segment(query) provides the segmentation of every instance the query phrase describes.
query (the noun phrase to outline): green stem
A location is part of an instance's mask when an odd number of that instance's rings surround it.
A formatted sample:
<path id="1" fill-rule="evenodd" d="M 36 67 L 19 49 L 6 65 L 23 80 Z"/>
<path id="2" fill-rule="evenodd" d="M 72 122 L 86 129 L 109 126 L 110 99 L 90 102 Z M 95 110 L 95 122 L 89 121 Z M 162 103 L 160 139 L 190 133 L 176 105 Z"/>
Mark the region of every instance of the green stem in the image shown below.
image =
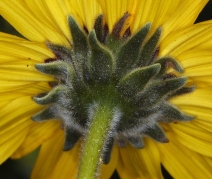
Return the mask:
<path id="1" fill-rule="evenodd" d="M 106 141 L 106 139 L 110 130 L 110 127 L 113 115 L 112 108 L 110 105 L 99 105 L 95 111 L 92 119 L 90 124 L 90 128 L 87 134 L 84 144 L 78 173 L 78 179 L 92 179 L 96 177 L 98 173 L 101 162 L 101 156 L 102 150 Z"/>

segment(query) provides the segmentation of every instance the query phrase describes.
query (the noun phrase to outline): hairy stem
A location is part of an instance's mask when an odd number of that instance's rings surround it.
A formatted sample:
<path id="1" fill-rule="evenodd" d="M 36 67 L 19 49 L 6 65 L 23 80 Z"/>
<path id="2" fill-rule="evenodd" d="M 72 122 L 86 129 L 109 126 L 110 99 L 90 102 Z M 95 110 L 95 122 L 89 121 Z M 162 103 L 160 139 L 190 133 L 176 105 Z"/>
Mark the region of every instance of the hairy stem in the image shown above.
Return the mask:
<path id="1" fill-rule="evenodd" d="M 78 175 L 78 179 L 91 179 L 95 178 L 98 174 L 99 169 L 102 159 L 101 160 L 103 149 L 103 148 L 107 140 L 107 138 L 111 129 L 111 125 L 113 117 L 113 112 L 112 108 L 109 103 L 108 105 L 99 105 L 94 111 L 91 122 L 90 123 L 90 127 L 85 140 L 82 153 L 79 169 Z"/>

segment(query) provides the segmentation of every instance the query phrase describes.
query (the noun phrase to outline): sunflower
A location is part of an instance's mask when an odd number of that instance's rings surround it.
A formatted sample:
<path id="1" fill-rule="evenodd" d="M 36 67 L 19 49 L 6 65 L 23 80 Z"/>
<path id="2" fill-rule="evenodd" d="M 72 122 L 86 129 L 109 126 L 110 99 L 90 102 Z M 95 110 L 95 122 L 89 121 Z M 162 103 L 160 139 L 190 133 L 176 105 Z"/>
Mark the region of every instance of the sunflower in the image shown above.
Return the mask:
<path id="1" fill-rule="evenodd" d="M 38 158 L 31 176 L 32 179 L 53 178 L 67 179 L 76 177 L 80 179 L 101 178 L 109 178 L 116 169 L 122 179 L 136 178 L 163 178 L 161 171 L 161 163 L 174 178 L 210 178 L 212 174 L 212 79 L 212 21 L 208 21 L 194 24 L 198 15 L 208 0 L 114 0 L 76 0 L 53 1 L 43 0 L 9 0 L 5 1 L 0 0 L 0 11 L 2 16 L 26 38 L 22 38 L 0 32 L 0 83 L 0 163 L 4 162 L 9 157 L 17 159 L 31 152 L 41 146 Z"/>

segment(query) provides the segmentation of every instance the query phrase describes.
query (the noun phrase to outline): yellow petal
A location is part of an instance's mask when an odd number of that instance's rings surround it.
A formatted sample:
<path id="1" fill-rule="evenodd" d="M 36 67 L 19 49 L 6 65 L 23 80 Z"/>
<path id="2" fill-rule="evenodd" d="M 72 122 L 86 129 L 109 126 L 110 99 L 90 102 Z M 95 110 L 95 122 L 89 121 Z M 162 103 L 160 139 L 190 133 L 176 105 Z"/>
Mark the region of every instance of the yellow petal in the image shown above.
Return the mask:
<path id="1" fill-rule="evenodd" d="M 72 150 L 65 152 L 63 151 L 64 137 L 64 133 L 62 130 L 56 134 L 54 137 L 44 143 L 42 146 L 37 160 L 31 176 L 31 179 L 41 179 L 52 178 L 50 179 L 67 178 L 73 179 L 76 177 L 77 173 L 78 164 L 79 146 L 80 146 L 79 141 L 76 145 Z"/>
<path id="2" fill-rule="evenodd" d="M 197 89 L 193 92 L 185 95 L 179 96 L 177 97 L 172 99 L 171 102 L 172 103 L 178 106 L 183 105 L 200 106 L 207 108 L 212 109 L 212 94 L 211 96 L 212 91 L 209 89 Z"/>
<path id="3" fill-rule="evenodd" d="M 142 149 L 136 149 L 129 145 L 126 148 L 120 149 L 123 162 L 129 172 L 133 174 L 132 176 L 136 178 L 163 178 L 161 173 L 160 162 L 160 156 L 157 149 L 156 148 L 155 144 L 151 139 L 147 139 L 144 143 L 145 143 L 145 147 Z M 120 170 L 120 174 L 121 176 L 121 172 Z"/>
<path id="4" fill-rule="evenodd" d="M 5 75 L 1 77 L 1 80 L 24 81 L 31 82 L 36 81 L 34 82 L 47 81 L 53 81 L 55 80 L 51 77 L 43 74 L 39 72 L 38 72 L 33 66 L 30 71 L 30 69 L 28 69 L 27 65 L 22 67 L 17 65 L 18 66 L 8 66 L 8 68 L 2 68 L 1 69 L 2 65 L 0 65 L 0 73 Z"/>
<path id="5" fill-rule="evenodd" d="M 195 125 L 194 121 L 198 120 L 199 119 L 195 119 L 195 120 L 188 123 L 183 123 L 171 124 L 169 125 L 172 129 L 173 130 L 177 132 L 185 133 L 192 136 L 208 141 L 211 141 L 212 143 L 212 133 L 205 130 L 196 125 Z"/>
<path id="6" fill-rule="evenodd" d="M 40 42 L 44 42 L 48 40 L 54 43 L 68 45 L 68 42 L 65 36 L 59 31 L 50 24 L 46 24 L 44 20 L 44 22 L 38 17 L 34 14 L 32 12 L 27 6 L 23 0 L 17 0 L 15 1 L 10 0 L 6 1 L 0 1 L 0 8 L 1 14 L 8 22 L 12 24 L 12 26 L 16 28 L 19 32 L 27 38 L 33 41 Z"/>
<path id="7" fill-rule="evenodd" d="M 25 1 L 28 7 L 33 13 L 34 16 L 38 18 L 36 19 L 42 19 L 42 22 L 49 25 L 51 28 L 55 29 L 62 34 L 64 34 L 65 37 L 70 40 L 71 39 L 71 35 L 68 26 L 68 21 L 67 17 L 69 14 L 67 6 L 66 7 L 67 0 L 62 1 L 58 1 L 44 0 L 46 1 L 40 0 L 33 0 L 29 1 Z"/>
<path id="8" fill-rule="evenodd" d="M 212 86 L 212 82 L 211 80 L 212 76 L 195 76 L 191 77 L 191 75 L 188 79 L 188 83 L 187 84 L 191 86 L 194 86 L 192 85 L 196 86 L 196 89 L 210 89 Z"/>
<path id="9" fill-rule="evenodd" d="M 198 48 L 203 50 L 207 50 L 205 49 L 210 50 L 211 50 L 212 42 L 210 39 L 209 41 L 205 42 L 205 43 L 200 45 Z M 212 20 L 208 20 L 206 21 L 201 22 L 198 24 L 212 24 Z"/>
<path id="10" fill-rule="evenodd" d="M 211 144 L 212 140 L 212 133 L 202 130 L 201 128 L 192 126 L 192 128 L 187 126 L 187 131 L 183 131 L 183 129 L 185 126 L 183 127 L 183 124 L 179 126 L 178 127 L 173 125 L 171 127 L 174 133 L 173 136 L 182 144 L 188 148 L 194 151 L 207 156 L 212 157 L 212 152 L 211 154 L 212 148 Z"/>
<path id="11" fill-rule="evenodd" d="M 141 162 L 139 162 L 140 164 L 141 171 L 144 177 L 151 178 L 155 178 L 160 179 L 158 178 L 163 178 L 162 175 L 160 165 L 160 155 L 156 147 L 155 142 L 150 139 L 146 139 L 145 141 L 144 139 L 145 148 L 137 151 L 139 154 L 139 156 L 138 156 Z M 145 174 L 146 173 L 148 174 Z"/>
<path id="12" fill-rule="evenodd" d="M 33 66 L 37 63 L 43 63 L 45 59 L 53 57 L 53 53 L 49 50 L 47 48 L 45 44 L 41 43 L 34 43 L 27 41 L 23 39 L 17 38 L 11 35 L 7 35 L 1 32 L 0 37 L 0 46 L 1 50 L 0 59 L 0 68 L 1 74 L 5 74 L 1 76 L 1 80 L 23 81 L 27 81 L 27 83 L 34 81 L 49 81 L 53 79 L 53 78 L 44 75 L 37 71 Z"/>
<path id="13" fill-rule="evenodd" d="M 192 67 L 190 67 L 186 68 L 183 75 L 190 77 L 190 76 L 194 77 L 196 76 L 200 77 L 211 76 L 212 74 L 212 63 L 205 63 L 204 65 L 200 65 Z"/>
<path id="14" fill-rule="evenodd" d="M 190 78 L 188 80 L 187 85 L 189 86 L 193 86 L 194 84 L 194 86 L 198 84 L 198 86 L 196 86 L 196 89 L 205 89 L 209 88 L 209 90 L 212 86 L 212 81 L 209 80 L 209 78 L 203 78 L 206 76 L 202 76 L 203 81 L 202 79 L 201 81 L 201 78 L 198 77 L 198 81 L 197 82 L 196 77 Z M 207 75 L 206 77 L 208 77 Z"/>
<path id="15" fill-rule="evenodd" d="M 0 140 L 1 145 L 8 142 L 9 139 L 13 139 L 11 138 L 16 135 L 19 131 L 20 133 L 20 130 L 25 130 L 27 127 L 27 132 L 29 127 L 33 122 L 33 120 L 32 122 L 28 116 L 26 117 L 24 117 L 20 119 L 19 120 L 15 126 L 10 128 L 9 131 L 7 128 L 6 130 L 2 129 L 0 134 L 1 136 L 1 142 Z M 4 136 L 6 137 L 3 137 Z"/>
<path id="16" fill-rule="evenodd" d="M 165 1 L 161 0 L 139 1 L 139 0 L 135 2 L 139 3 L 136 5 L 135 16 L 134 22 L 132 23 L 131 28 L 133 33 L 135 32 L 148 22 L 151 22 L 152 24 L 152 31 L 156 30 L 158 27 L 162 25 L 165 21 L 171 17 L 171 16 L 175 11 L 178 6 L 179 2 L 179 0 L 174 0 L 176 1 L 169 0 Z"/>
<path id="17" fill-rule="evenodd" d="M 78 15 L 78 17 L 83 24 L 88 30 L 89 31 L 93 28 L 95 20 L 96 19 L 98 15 L 102 14 L 102 12 L 100 6 L 96 0 L 89 1 L 81 0 L 76 1 L 70 0 L 67 1 L 70 11 L 70 12 L 76 19 Z"/>
<path id="18" fill-rule="evenodd" d="M 15 99 L 20 98 L 25 96 L 25 94 L 20 92 L 11 92 L 13 93 L 9 92 L 4 92 L 0 93 L 0 95 L 1 100 L 0 101 L 2 102 L 7 101 L 11 101 Z M 0 106 L 3 107 L 5 106 Z"/>
<path id="19" fill-rule="evenodd" d="M 0 81 L 1 86 L 0 91 L 0 102 L 6 101 L 10 101 L 16 99 L 20 97 L 27 96 L 33 96 L 42 93 L 50 91 L 50 86 L 48 83 L 40 82 L 34 83 L 30 83 L 18 81 Z"/>
<path id="20" fill-rule="evenodd" d="M 36 82 L 38 83 L 33 83 L 32 85 L 18 90 L 14 90 L 13 92 L 22 93 L 26 95 L 33 95 L 33 96 L 41 93 L 45 93 L 50 91 L 52 89 L 48 83 L 49 82 Z M 12 94 L 12 91 L 11 92 Z"/>
<path id="21" fill-rule="evenodd" d="M 5 160 L 18 148 L 25 138 L 28 132 L 29 127 L 33 122 L 30 118 L 31 115 L 37 112 L 41 109 L 34 102 L 30 99 L 32 98 L 27 96 L 20 98 L 16 99 L 11 102 L 6 104 L 5 106 L 1 106 L 0 111 L 0 119 L 1 117 L 0 124 L 0 143 L 1 147 L 0 154 L 1 156 L 0 159 L 2 163 Z"/>
<path id="22" fill-rule="evenodd" d="M 207 122 L 202 120 L 196 120 L 192 122 L 194 123 L 194 124 L 210 132 L 212 132 L 212 123 L 211 122 Z"/>
<path id="23" fill-rule="evenodd" d="M 166 22 L 165 21 L 163 25 L 162 23 L 163 30 L 162 39 L 166 36 L 172 32 L 188 27 L 192 25 L 195 21 L 201 11 L 208 1 L 209 0 L 190 0 L 182 1 L 180 0 L 178 5 L 176 9 L 175 7 L 176 7 L 175 3 L 178 3 L 178 1 L 174 2 L 172 1 L 170 2 L 174 4 L 174 8 L 170 7 L 169 10 L 169 14 L 167 14 L 166 18 L 169 17 Z M 163 5 L 161 8 L 161 11 L 163 11 Z M 166 2 L 168 1 L 164 1 L 164 5 Z M 157 17 L 160 18 L 160 16 Z"/>
<path id="24" fill-rule="evenodd" d="M 167 55 L 175 57 L 184 52 L 190 50 L 199 46 L 207 42 L 207 41 L 211 41 L 212 37 L 211 30 L 212 32 L 212 24 L 196 24 L 192 26 L 178 31 L 174 32 L 170 34 L 163 40 L 162 41 L 160 45 L 160 55 L 162 56 Z"/>
<path id="25" fill-rule="evenodd" d="M 32 128 L 31 126 L 25 140 L 24 141 L 15 152 L 11 157 L 15 159 L 19 158 L 31 152 L 41 145 L 41 144 L 47 140 L 60 130 L 60 123 L 56 121 L 47 121 L 49 122 L 37 123 L 33 123 Z"/>
<path id="26" fill-rule="evenodd" d="M 15 36 L 3 33 L 0 33 L 0 46 L 1 50 L 0 59 L 0 63 L 4 63 L 13 60 L 11 61 L 18 60 L 15 58 L 21 58 L 30 61 L 35 61 L 38 63 L 43 63 L 45 59 L 54 57 L 54 55 L 47 47 L 45 43 L 40 43 L 27 41 L 27 40 L 15 37 Z"/>
<path id="27" fill-rule="evenodd" d="M 7 158 L 9 158 L 12 154 L 19 146 L 24 140 L 28 132 L 28 128 L 27 129 L 25 125 L 22 125 L 18 126 L 11 131 L 7 132 L 3 134 L 0 134 L 0 139 L 1 137 L 0 144 L 0 149 L 1 147 L 0 154 L 0 164 L 4 162 Z M 3 138 L 4 140 L 4 141 L 2 140 Z M 28 126 L 28 124 L 26 125 Z"/>
<path id="28" fill-rule="evenodd" d="M 207 0 L 201 1 L 203 0 L 198 0 L 178 1 L 180 0 L 172 1 L 171 0 L 165 1 L 159 0 L 155 1 L 151 0 L 147 1 L 137 1 L 127 0 L 121 1 L 103 0 L 99 0 L 108 24 L 110 32 L 113 26 L 117 21 L 117 20 L 121 18 L 126 11 L 131 15 L 131 29 L 133 33 L 135 32 L 148 22 L 153 23 L 152 28 L 152 32 L 157 28 L 162 25 L 163 29 L 162 39 L 166 36 L 171 32 L 177 29 L 181 29 L 193 24 L 197 17 L 200 12 L 207 2 Z M 176 21 L 179 22 L 180 23 L 176 23 Z"/>
<path id="29" fill-rule="evenodd" d="M 198 77 L 198 80 L 200 77 L 204 77 L 201 79 L 203 79 L 207 76 L 211 76 L 212 73 L 210 69 L 211 69 L 212 65 L 211 56 L 212 58 L 212 52 L 208 50 L 196 49 L 197 48 L 190 50 L 180 54 L 180 55 L 176 57 L 176 58 L 180 63 L 185 70 L 185 71 L 183 74 L 183 75 L 188 76 L 190 80 L 194 81 L 196 79 L 193 77 Z M 207 82 L 211 82 L 211 77 L 209 77 Z M 199 87 L 199 83 L 197 83 L 198 85 Z"/>
<path id="30" fill-rule="evenodd" d="M 191 105 L 178 105 L 179 108 L 183 111 L 189 114 L 197 117 L 198 119 L 199 120 L 207 122 L 211 122 L 212 124 L 212 116 L 211 109 L 206 107 L 197 106 Z M 193 121 L 191 122 L 193 122 L 197 121 L 195 120 Z"/>
<path id="31" fill-rule="evenodd" d="M 128 168 L 129 167 L 125 165 L 122 158 L 120 156 L 117 164 L 117 170 L 119 175 L 121 179 L 127 179 L 131 178 L 135 179 L 139 179 L 139 175 L 134 173 L 131 173 Z"/>
<path id="32" fill-rule="evenodd" d="M 157 144 L 161 154 L 161 159 L 162 163 L 169 172 L 174 178 L 184 178 L 188 179 L 199 178 L 210 178 L 211 176 L 211 168 L 208 163 L 204 160 L 203 156 L 189 149 L 177 141 L 175 137 L 171 133 L 167 133 L 170 142 L 166 144 Z"/>
<path id="33" fill-rule="evenodd" d="M 188 114 L 192 115 L 196 117 L 195 120 L 191 121 L 191 123 L 202 128 L 202 129 L 206 130 L 210 132 L 212 132 L 212 116 L 211 109 L 209 108 L 199 106 L 187 105 L 179 105 L 180 109 Z"/>
<path id="34" fill-rule="evenodd" d="M 203 159 L 207 162 L 210 167 L 212 167 L 212 158 L 206 157 L 207 156 L 202 156 Z"/>
<path id="35" fill-rule="evenodd" d="M 68 10 L 70 16 L 71 14 L 75 19 L 79 26 L 83 29 L 84 25 L 84 24 L 81 13 L 82 5 L 81 7 L 79 3 L 78 2 L 80 1 L 67 0 L 63 1 L 66 3 L 66 6 Z"/>
<path id="36" fill-rule="evenodd" d="M 0 109 L 0 119 L 1 117 L 0 124 L 0 134 L 4 132 L 9 130 L 25 120 L 27 120 L 22 118 L 28 118 L 43 108 L 44 107 L 38 106 L 33 100 L 32 102 L 31 96 L 25 96 L 14 100 L 10 103 Z"/>
<path id="37" fill-rule="evenodd" d="M 28 82 L 24 81 L 26 82 L 21 81 L 23 82 L 17 81 L 11 81 L 7 82 L 9 81 L 0 80 L 1 88 L 0 87 L 0 92 L 4 92 L 8 91 L 15 90 L 25 87 L 28 87 L 33 84 L 32 82 Z"/>
<path id="38" fill-rule="evenodd" d="M 118 147 L 116 146 L 114 146 L 112 150 L 111 158 L 110 163 L 106 165 L 102 164 L 101 168 L 100 169 L 100 174 L 99 178 L 102 179 L 106 179 L 110 178 L 113 173 L 115 170 L 117 166 L 117 163 L 119 158 Z"/>
<path id="39" fill-rule="evenodd" d="M 190 50 L 180 54 L 180 55 L 176 57 L 177 59 L 183 67 L 184 68 L 195 67 L 200 65 L 209 64 L 207 65 L 211 64 L 212 54 L 212 52 L 208 50 L 196 49 L 197 48 Z"/>
<path id="40" fill-rule="evenodd" d="M 135 15 L 135 11 L 138 1 L 139 0 L 115 0 L 117 1 L 111 0 L 98 0 L 98 1 L 100 4 L 101 5 L 104 16 L 108 25 L 109 31 L 111 32 L 113 27 L 118 20 L 124 15 L 124 13 L 128 12 L 131 16 L 129 17 L 133 19 Z M 136 16 L 135 18 L 137 18 Z"/>

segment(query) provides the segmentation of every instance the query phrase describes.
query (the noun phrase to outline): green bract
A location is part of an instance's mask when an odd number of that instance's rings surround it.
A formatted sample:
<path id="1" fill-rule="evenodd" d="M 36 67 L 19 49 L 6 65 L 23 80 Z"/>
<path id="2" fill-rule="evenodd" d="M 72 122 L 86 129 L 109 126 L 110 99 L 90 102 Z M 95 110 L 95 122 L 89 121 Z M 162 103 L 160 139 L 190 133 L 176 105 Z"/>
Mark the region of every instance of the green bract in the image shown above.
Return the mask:
<path id="1" fill-rule="evenodd" d="M 55 59 L 46 59 L 47 63 L 34 65 L 37 70 L 45 74 L 53 76 L 57 81 L 52 90 L 48 93 L 39 95 L 33 98 L 35 102 L 42 105 L 47 105 L 46 109 L 32 117 L 36 121 L 41 121 L 51 119 L 56 119 L 62 122 L 65 132 L 65 141 L 64 150 L 70 150 L 82 135 L 86 134 L 89 130 L 90 124 L 95 117 L 96 109 L 99 108 L 111 111 L 108 127 L 108 135 L 106 135 L 106 141 L 101 152 L 102 159 L 104 163 L 109 163 L 111 149 L 114 143 L 123 148 L 128 142 L 133 146 L 137 148 L 144 148 L 142 138 L 146 136 L 150 137 L 159 142 L 169 142 L 163 130 L 159 124 L 160 122 L 189 121 L 194 118 L 185 114 L 180 111 L 167 101 L 172 97 L 193 91 L 195 87 L 185 87 L 187 78 L 174 75 L 166 72 L 170 66 L 179 73 L 183 72 L 182 67 L 171 57 L 166 56 L 158 59 L 157 55 L 159 50 L 158 43 L 162 29 L 158 28 L 152 36 L 148 39 L 146 38 L 151 27 L 150 23 L 145 24 L 136 34 L 131 36 L 129 27 L 122 37 L 120 34 L 124 23 L 127 17 L 126 13 L 114 27 L 112 33 L 108 34 L 107 25 L 103 25 L 103 16 L 98 17 L 94 26 L 94 30 L 88 33 L 80 28 L 71 15 L 68 20 L 72 36 L 72 44 L 68 47 L 47 43 L 48 47 L 52 50 L 55 55 Z"/>

